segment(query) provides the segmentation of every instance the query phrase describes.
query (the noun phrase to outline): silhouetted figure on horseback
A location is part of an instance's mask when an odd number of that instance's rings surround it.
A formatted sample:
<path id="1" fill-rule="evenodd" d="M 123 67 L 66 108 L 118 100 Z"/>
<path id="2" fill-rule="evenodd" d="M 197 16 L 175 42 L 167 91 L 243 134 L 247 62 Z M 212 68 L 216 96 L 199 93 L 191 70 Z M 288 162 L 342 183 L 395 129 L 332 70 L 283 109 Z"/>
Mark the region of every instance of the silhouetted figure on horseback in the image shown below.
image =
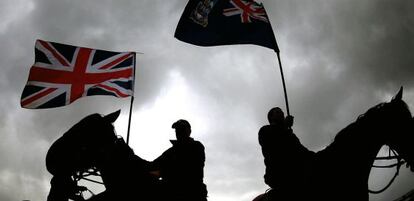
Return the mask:
<path id="1" fill-rule="evenodd" d="M 53 176 L 51 183 L 51 188 L 47 200 L 50 201 L 68 201 L 68 199 L 79 201 L 84 200 L 82 193 L 87 188 L 77 185 L 78 181 L 86 176 L 91 175 L 101 176 L 104 185 L 106 190 L 99 194 L 87 200 L 92 201 L 134 200 L 149 200 L 162 201 L 157 196 L 158 186 L 157 179 L 150 174 L 149 162 L 135 155 L 133 151 L 124 141 L 124 140 L 116 135 L 112 124 L 120 114 L 120 110 L 105 116 L 94 114 L 87 116 L 62 135 L 63 136 L 54 142 L 48 151 L 46 158 L 46 165 L 47 169 Z"/>
<path id="2" fill-rule="evenodd" d="M 191 127 L 188 121 L 180 119 L 171 126 L 175 129 L 176 136 L 176 140 L 171 140 L 172 146 L 151 163 L 152 168 L 161 179 L 161 188 L 167 198 L 164 200 L 179 201 L 207 201 L 207 191 L 206 186 L 203 182 L 203 172 L 205 157 L 204 146 L 199 142 L 190 137 L 191 131 Z"/>
<path id="3" fill-rule="evenodd" d="M 370 173 L 379 151 L 384 145 L 388 146 L 393 157 L 397 159 L 397 164 L 390 166 L 398 169 L 404 163 L 413 170 L 414 162 L 414 120 L 407 105 L 402 99 L 402 88 L 391 101 L 378 104 L 368 110 L 336 135 L 332 143 L 325 148 L 315 153 L 311 152 L 301 145 L 298 139 L 289 128 L 291 120 L 283 120 L 284 116 L 280 109 L 272 109 L 269 113 L 270 125 L 262 127 L 259 133 L 259 139 L 265 160 L 266 169 L 265 182 L 274 189 L 268 193 L 257 196 L 254 201 L 263 201 L 285 200 L 294 201 L 311 200 L 328 201 L 333 200 L 337 201 L 362 200 L 368 201 L 368 181 Z M 393 180 L 388 185 L 384 185 L 386 189 Z"/>
<path id="4" fill-rule="evenodd" d="M 203 180 L 203 171 L 205 158 L 204 145 L 190 137 L 191 129 L 190 124 L 184 120 L 179 120 L 172 125 L 175 129 L 177 140 L 171 141 L 174 145 L 153 162 L 147 161 L 134 154 L 133 150 L 126 144 L 122 138 L 116 135 L 113 124 L 121 112 L 117 111 L 108 115 L 93 114 L 86 117 L 76 124 L 52 144 L 46 156 L 46 168 L 52 174 L 51 187 L 47 201 L 66 201 L 70 200 L 79 201 L 85 200 L 82 193 L 89 189 L 78 185 L 78 181 L 91 175 L 100 176 L 105 187 L 105 191 L 89 198 L 88 201 L 106 201 L 123 200 L 152 201 L 206 201 L 207 190 Z"/>
<path id="5" fill-rule="evenodd" d="M 268 117 L 269 125 L 266 125 L 261 128 L 258 135 L 266 168 L 264 178 L 265 183 L 272 188 L 268 194 L 273 199 L 277 200 L 284 199 L 288 200 L 293 196 L 295 196 L 295 192 L 291 192 L 302 178 L 304 170 L 304 165 L 312 159 L 314 153 L 303 146 L 292 130 L 293 120 L 293 116 L 288 116 L 285 118 L 283 111 L 278 107 L 274 107 L 268 113 Z"/>

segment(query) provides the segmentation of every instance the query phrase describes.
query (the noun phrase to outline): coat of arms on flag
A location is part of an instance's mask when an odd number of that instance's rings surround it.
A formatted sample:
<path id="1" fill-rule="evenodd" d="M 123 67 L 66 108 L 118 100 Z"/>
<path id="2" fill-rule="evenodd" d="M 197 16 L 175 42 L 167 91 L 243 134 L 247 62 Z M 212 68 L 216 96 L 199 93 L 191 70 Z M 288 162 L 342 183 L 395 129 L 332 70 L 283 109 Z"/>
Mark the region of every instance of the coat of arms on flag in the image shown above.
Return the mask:
<path id="1" fill-rule="evenodd" d="M 269 48 L 278 52 L 279 50 L 271 25 L 263 4 L 257 2 L 253 0 L 189 0 L 187 5 L 181 17 L 176 29 L 175 36 L 178 40 L 200 46 L 214 46 L 223 45 L 246 44 L 253 44 Z"/>
<path id="2" fill-rule="evenodd" d="M 195 8 L 191 13 L 190 18 L 191 19 L 196 23 L 202 25 L 200 26 L 206 27 L 208 24 L 208 16 L 217 0 L 203 0 L 199 2 Z"/>
<path id="3" fill-rule="evenodd" d="M 23 91 L 21 99 L 21 107 L 33 109 L 58 107 L 70 104 L 79 98 L 84 96 L 101 95 L 109 95 L 119 97 L 125 97 L 133 95 L 135 56 L 135 52 L 114 52 L 74 46 L 45 41 L 41 40 L 37 40 L 35 46 L 35 62 L 30 71 L 28 81 Z"/>

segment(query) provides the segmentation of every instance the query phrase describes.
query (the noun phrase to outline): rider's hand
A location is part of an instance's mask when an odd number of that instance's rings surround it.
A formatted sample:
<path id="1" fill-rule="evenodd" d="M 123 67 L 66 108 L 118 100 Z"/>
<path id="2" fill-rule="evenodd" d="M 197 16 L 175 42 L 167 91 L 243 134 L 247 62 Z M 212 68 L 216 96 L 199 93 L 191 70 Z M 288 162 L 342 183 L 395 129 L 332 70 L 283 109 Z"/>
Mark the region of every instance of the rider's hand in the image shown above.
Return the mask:
<path id="1" fill-rule="evenodd" d="M 289 115 L 287 117 L 286 115 L 285 122 L 286 126 L 289 128 L 293 126 L 294 118 L 293 116 Z"/>

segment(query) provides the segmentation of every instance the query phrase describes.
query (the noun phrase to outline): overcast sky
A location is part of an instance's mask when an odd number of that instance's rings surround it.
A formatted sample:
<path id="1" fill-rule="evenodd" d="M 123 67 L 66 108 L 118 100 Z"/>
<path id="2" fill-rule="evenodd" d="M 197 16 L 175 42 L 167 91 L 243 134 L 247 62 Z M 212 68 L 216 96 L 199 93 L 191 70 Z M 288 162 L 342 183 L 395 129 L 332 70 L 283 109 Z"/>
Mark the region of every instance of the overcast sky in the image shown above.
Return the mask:
<path id="1" fill-rule="evenodd" d="M 111 97 L 89 97 L 81 99 L 66 107 L 42 110 L 20 109 L 20 96 L 27 79 L 29 70 L 34 61 L 34 44 L 37 39 L 115 51 L 137 51 L 145 54 L 138 54 L 135 90 L 135 99 L 130 144 L 136 154 L 151 161 L 171 145 L 168 140 L 175 137 L 170 124 L 183 117 L 191 123 L 194 137 L 206 146 L 205 182 L 209 188 L 209 201 L 249 201 L 268 188 L 263 182 L 264 166 L 257 135 L 259 128 L 266 123 L 266 112 L 273 106 L 285 107 L 281 82 L 276 56 L 273 51 L 259 46 L 243 45 L 205 48 L 193 46 L 176 40 L 173 36 L 177 23 L 187 1 L 180 0 L 0 0 L 0 89 L 1 93 L 0 106 L 0 201 L 28 200 L 37 201 L 45 200 L 49 189 L 50 174 L 46 171 L 44 159 L 49 146 L 68 129 L 86 115 L 96 112 L 106 114 L 121 108 L 123 113 L 116 123 L 117 134 L 125 136 L 130 98 L 118 99 Z M 403 84 L 405 89 L 404 99 L 412 109 L 414 104 L 414 1 L 391 0 L 263 0 L 281 50 L 281 57 L 284 68 L 291 112 L 295 117 L 294 130 L 304 145 L 314 151 L 321 150 L 332 141 L 336 133 L 373 105 L 390 99 Z M 404 168 L 389 190 L 378 196 L 370 196 L 370 200 L 384 201 L 393 200 L 414 188 L 414 175 Z M 369 183 L 372 189 L 378 189 L 386 185 L 395 170 L 373 170 Z"/>

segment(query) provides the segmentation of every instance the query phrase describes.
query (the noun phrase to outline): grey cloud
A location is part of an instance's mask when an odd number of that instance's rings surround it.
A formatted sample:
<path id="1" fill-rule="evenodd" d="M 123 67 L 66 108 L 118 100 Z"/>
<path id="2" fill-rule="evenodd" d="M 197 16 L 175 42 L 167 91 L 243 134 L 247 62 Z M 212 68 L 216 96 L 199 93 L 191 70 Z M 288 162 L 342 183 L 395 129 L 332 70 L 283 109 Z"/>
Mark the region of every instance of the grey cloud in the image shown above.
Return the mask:
<path id="1" fill-rule="evenodd" d="M 263 182 L 264 165 L 257 139 L 257 131 L 266 121 L 266 112 L 275 105 L 284 107 L 283 93 L 276 58 L 272 50 L 248 45 L 206 48 L 196 47 L 173 39 L 174 28 L 187 1 L 110 1 L 37 0 L 29 3 L 34 7 L 21 7 L 24 18 L 14 18 L 0 34 L 1 49 L 0 58 L 0 89 L 2 96 L 0 103 L 0 131 L 4 137 L 0 144 L 0 171 L 33 179 L 29 182 L 22 181 L 7 186 L 15 190 L 0 188 L 0 200 L 19 200 L 19 188 L 41 188 L 39 192 L 27 191 L 21 199 L 42 200 L 46 195 L 49 176 L 44 167 L 44 158 L 49 144 L 83 117 L 93 112 L 106 113 L 122 108 L 125 113 L 129 108 L 129 99 L 115 100 L 111 97 L 88 97 L 63 108 L 43 110 L 26 110 L 19 107 L 20 93 L 27 78 L 29 66 L 33 63 L 33 48 L 35 39 L 39 38 L 53 41 L 116 51 L 136 51 L 145 53 L 138 55 L 135 91 L 135 112 L 150 105 L 170 87 L 168 81 L 171 71 L 177 71 L 182 75 L 191 90 L 200 100 L 186 100 L 202 104 L 204 111 L 195 113 L 207 114 L 207 125 L 211 125 L 205 133 L 200 133 L 207 152 L 206 179 L 211 197 L 230 197 L 236 200 L 251 200 L 250 194 L 261 193 L 267 188 Z M 370 0 L 366 1 L 290 0 L 286 1 L 263 1 L 271 20 L 279 44 L 287 82 L 291 113 L 295 116 L 295 131 L 303 143 L 312 150 L 318 150 L 330 143 L 336 133 L 373 105 L 385 100 L 384 95 L 392 95 L 401 85 L 405 86 L 407 94 L 413 93 L 413 76 L 414 26 L 413 3 L 406 1 Z M 380 196 L 371 196 L 371 200 L 391 200 L 414 186 L 411 174 L 405 170 L 390 190 Z M 375 188 L 386 181 L 387 172 L 376 172 L 370 177 L 382 178 L 372 184 Z M 407 102 L 413 106 L 412 96 L 407 96 Z M 6 1 L 1 9 L 14 2 Z"/>

